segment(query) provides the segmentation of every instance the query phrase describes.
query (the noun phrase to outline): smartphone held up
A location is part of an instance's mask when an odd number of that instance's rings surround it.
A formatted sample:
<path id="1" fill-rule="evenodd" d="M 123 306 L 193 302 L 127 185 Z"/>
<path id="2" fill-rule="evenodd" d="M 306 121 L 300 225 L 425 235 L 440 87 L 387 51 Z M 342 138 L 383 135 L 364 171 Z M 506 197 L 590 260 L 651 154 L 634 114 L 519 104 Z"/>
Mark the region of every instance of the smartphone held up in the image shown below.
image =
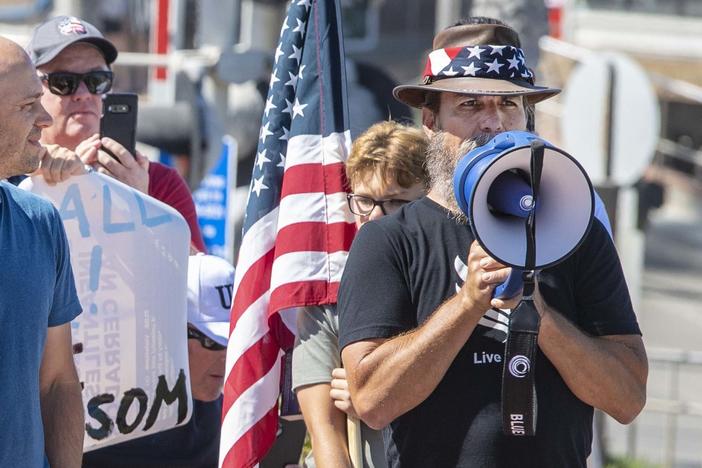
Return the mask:
<path id="1" fill-rule="evenodd" d="M 107 137 L 112 139 L 119 143 L 134 157 L 136 157 L 135 149 L 136 141 L 136 131 L 138 104 L 138 96 L 133 93 L 112 93 L 103 95 L 103 112 L 100 124 L 100 138 Z M 107 149 L 103 147 L 103 149 L 117 159 L 119 159 Z"/>

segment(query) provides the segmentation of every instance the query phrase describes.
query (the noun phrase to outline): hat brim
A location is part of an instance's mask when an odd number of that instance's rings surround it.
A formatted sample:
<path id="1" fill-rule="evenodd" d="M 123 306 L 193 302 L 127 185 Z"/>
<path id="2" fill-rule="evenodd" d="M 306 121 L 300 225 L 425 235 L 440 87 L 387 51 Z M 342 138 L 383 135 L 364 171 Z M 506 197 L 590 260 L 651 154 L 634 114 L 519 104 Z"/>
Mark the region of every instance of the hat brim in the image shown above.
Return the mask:
<path id="1" fill-rule="evenodd" d="M 190 322 L 192 325 L 222 346 L 227 346 L 230 326 L 229 322 Z"/>
<path id="2" fill-rule="evenodd" d="M 394 88 L 393 95 L 399 101 L 416 108 L 421 108 L 425 102 L 427 92 L 446 92 L 475 95 L 500 96 L 525 96 L 530 103 L 534 104 L 554 96 L 562 91 L 559 89 L 521 84 L 505 80 L 473 77 L 461 77 L 459 78 L 449 78 L 438 80 L 426 85 L 401 85 Z"/>
<path id="3" fill-rule="evenodd" d="M 63 43 L 53 49 L 42 54 L 39 60 L 35 61 L 33 66 L 38 67 L 47 64 L 68 47 L 77 43 L 88 43 L 98 48 L 104 57 L 107 65 L 111 64 L 117 59 L 118 52 L 114 45 L 106 39 L 98 37 L 85 37 L 83 38 L 77 38 L 71 42 Z"/>

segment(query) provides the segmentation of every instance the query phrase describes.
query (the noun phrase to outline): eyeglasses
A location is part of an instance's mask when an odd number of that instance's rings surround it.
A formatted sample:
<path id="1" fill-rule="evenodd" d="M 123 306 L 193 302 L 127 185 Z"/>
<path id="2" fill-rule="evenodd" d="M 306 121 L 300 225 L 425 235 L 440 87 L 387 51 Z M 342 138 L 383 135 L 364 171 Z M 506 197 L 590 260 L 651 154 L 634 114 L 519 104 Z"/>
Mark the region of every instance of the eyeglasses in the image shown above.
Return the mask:
<path id="1" fill-rule="evenodd" d="M 194 339 L 198 340 L 201 345 L 206 349 L 213 351 L 218 351 L 225 350 L 228 348 L 220 344 L 195 328 L 187 327 L 187 335 L 188 339 Z"/>
<path id="2" fill-rule="evenodd" d="M 86 86 L 89 92 L 93 94 L 105 94 L 111 89 L 113 80 L 113 72 L 109 71 L 99 70 L 97 71 L 92 71 L 82 74 L 67 72 L 59 72 L 39 75 L 41 80 L 47 82 L 50 92 L 56 95 L 65 96 L 74 94 L 82 81 Z"/>
<path id="3" fill-rule="evenodd" d="M 376 206 L 379 206 L 384 216 L 398 211 L 401 207 L 409 202 L 409 200 L 396 199 L 376 200 L 369 197 L 353 194 L 347 194 L 348 205 L 351 212 L 356 215 L 363 216 L 369 216 Z"/>

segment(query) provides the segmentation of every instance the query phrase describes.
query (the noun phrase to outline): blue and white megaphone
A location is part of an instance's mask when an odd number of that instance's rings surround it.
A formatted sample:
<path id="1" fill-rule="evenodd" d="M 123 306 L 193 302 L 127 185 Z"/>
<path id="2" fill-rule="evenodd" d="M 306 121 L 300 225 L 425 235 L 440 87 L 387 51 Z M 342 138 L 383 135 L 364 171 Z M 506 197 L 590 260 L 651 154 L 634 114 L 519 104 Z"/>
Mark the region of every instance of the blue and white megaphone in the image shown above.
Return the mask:
<path id="1" fill-rule="evenodd" d="M 490 256 L 514 269 L 508 280 L 495 289 L 494 296 L 500 298 L 514 297 L 522 287 L 522 272 L 529 262 L 535 271 L 555 265 L 573 253 L 585 238 L 590 228 L 595 211 L 595 195 L 590 180 L 582 167 L 573 157 L 537 136 L 524 131 L 510 131 L 498 135 L 485 145 L 471 150 L 459 161 L 454 174 L 454 192 L 459 207 L 466 215 L 475 238 Z M 533 258 L 527 263 L 527 243 L 531 240 Z M 537 169 L 533 170 L 536 151 L 540 154 Z"/>

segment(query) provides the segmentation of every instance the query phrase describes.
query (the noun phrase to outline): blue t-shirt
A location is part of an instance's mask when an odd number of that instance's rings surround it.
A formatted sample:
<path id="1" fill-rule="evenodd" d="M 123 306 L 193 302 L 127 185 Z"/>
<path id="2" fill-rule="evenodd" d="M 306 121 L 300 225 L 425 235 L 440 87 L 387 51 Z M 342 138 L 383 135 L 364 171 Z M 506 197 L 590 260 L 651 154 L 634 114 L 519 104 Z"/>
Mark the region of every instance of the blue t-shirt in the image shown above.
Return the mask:
<path id="1" fill-rule="evenodd" d="M 37 467 L 48 466 L 44 453 L 44 435 L 40 408 L 39 373 L 48 327 L 61 325 L 75 318 L 82 311 L 76 292 L 65 231 L 57 210 L 47 201 L 4 182 L 0 182 L 0 325 L 3 331 L 0 348 L 0 467 Z"/>

